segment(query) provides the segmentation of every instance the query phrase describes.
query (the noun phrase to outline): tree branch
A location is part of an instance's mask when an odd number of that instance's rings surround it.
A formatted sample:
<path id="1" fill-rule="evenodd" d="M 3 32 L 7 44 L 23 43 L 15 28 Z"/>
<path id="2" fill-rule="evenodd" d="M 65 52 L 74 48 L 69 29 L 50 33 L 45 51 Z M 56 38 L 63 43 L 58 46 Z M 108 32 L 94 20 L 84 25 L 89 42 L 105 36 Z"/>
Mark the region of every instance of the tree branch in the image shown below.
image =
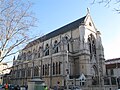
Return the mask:
<path id="1" fill-rule="evenodd" d="M 29 12 L 29 8 L 30 10 L 31 5 L 28 1 L 28 3 L 21 2 L 21 0 L 5 0 L 2 2 L 1 0 L 0 7 L 0 14 L 2 18 L 1 17 L 0 26 L 0 51 L 4 52 L 3 53 L 1 57 L 0 55 L 0 62 L 6 57 L 11 55 L 14 54 L 20 50 L 15 50 L 17 47 L 25 44 L 31 40 L 31 39 L 28 33 L 31 26 L 32 28 L 35 23 L 33 22 L 34 20 L 34 16 L 32 16 Z"/>

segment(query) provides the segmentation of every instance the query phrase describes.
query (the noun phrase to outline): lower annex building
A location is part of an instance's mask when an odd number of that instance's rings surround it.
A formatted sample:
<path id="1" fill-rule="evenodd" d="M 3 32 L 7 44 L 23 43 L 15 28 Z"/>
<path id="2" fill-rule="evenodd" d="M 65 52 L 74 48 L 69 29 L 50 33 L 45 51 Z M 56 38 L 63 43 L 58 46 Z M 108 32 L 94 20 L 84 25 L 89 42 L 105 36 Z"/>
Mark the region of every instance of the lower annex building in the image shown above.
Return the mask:
<path id="1" fill-rule="evenodd" d="M 114 59 L 109 59 L 105 61 L 106 69 L 106 76 L 108 77 L 105 77 L 105 82 L 106 80 L 105 84 L 109 85 L 113 85 L 116 86 L 114 85 L 118 86 L 116 87 L 120 89 L 120 58 L 112 58 Z"/>
<path id="2" fill-rule="evenodd" d="M 15 59 L 13 62 L 12 77 L 11 76 L 12 83 L 22 85 L 27 85 L 27 81 L 31 79 L 38 78 L 39 78 L 45 81 L 46 85 L 48 85 L 48 87 L 53 87 L 57 85 L 61 86 L 78 85 L 82 87 L 86 86 L 91 87 L 94 85 L 103 85 L 103 78 L 105 74 L 105 66 L 104 51 L 101 39 L 100 33 L 95 26 L 93 22 L 89 12 L 88 11 L 87 15 L 62 27 L 43 36 L 33 41 L 28 44 L 24 48 L 19 54 L 16 61 Z"/>

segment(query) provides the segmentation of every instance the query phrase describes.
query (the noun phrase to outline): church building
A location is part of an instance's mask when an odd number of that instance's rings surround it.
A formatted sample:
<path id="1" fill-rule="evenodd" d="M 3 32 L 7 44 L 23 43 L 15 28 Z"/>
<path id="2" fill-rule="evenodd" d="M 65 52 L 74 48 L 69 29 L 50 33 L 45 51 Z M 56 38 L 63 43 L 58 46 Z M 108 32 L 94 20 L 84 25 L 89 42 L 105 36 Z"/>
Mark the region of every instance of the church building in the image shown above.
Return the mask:
<path id="1" fill-rule="evenodd" d="M 104 50 L 101 39 L 101 35 L 100 31 L 97 30 L 88 10 L 87 14 L 79 19 L 72 22 L 49 33 L 27 44 L 19 54 L 16 60 L 12 61 L 14 62 L 13 66 L 12 75 L 11 79 L 14 84 L 27 85 L 27 82 L 32 79 L 41 79 L 45 81 L 45 83 L 48 87 L 52 87 L 52 88 L 56 86 L 68 88 L 73 85 L 79 86 L 82 88 L 87 88 L 87 87 L 91 88 L 94 86 L 98 86 L 102 88 L 104 80 L 103 79 L 106 73 L 105 67 Z M 90 89 L 93 90 L 95 89 Z"/>

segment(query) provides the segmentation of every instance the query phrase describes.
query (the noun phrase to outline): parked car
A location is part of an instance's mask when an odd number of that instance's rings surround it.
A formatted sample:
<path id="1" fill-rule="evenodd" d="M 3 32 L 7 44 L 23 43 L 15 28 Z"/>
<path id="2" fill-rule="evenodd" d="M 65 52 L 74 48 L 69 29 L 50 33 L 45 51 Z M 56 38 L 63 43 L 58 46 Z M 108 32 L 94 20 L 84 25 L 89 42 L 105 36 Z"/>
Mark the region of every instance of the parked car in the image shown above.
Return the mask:
<path id="1" fill-rule="evenodd" d="M 9 90 L 15 90 L 15 85 L 11 84 L 9 84 L 9 88 L 8 86 Z"/>
<path id="2" fill-rule="evenodd" d="M 20 90 L 20 86 L 19 85 L 15 85 L 14 88 L 14 90 Z"/>

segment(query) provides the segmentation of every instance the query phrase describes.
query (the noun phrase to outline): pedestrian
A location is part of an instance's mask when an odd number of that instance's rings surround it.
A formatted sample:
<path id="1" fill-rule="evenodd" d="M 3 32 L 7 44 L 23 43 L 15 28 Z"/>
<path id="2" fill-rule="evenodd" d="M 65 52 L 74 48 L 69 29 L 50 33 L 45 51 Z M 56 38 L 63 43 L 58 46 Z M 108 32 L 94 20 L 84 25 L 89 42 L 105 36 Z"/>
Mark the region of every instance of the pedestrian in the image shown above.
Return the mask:
<path id="1" fill-rule="evenodd" d="M 6 83 L 5 86 L 5 90 L 8 90 L 8 83 Z"/>
<path id="2" fill-rule="evenodd" d="M 56 85 L 55 87 L 54 85 L 54 90 L 58 90 Z"/>
<path id="3" fill-rule="evenodd" d="M 28 90 L 28 85 L 25 85 L 25 89 Z"/>
<path id="4" fill-rule="evenodd" d="M 18 84 L 17 86 L 17 90 L 20 90 L 20 86 Z"/>
<path id="5" fill-rule="evenodd" d="M 17 90 L 17 85 L 15 85 L 14 90 Z"/>
<path id="6" fill-rule="evenodd" d="M 50 86 L 49 90 L 53 90 Z"/>

